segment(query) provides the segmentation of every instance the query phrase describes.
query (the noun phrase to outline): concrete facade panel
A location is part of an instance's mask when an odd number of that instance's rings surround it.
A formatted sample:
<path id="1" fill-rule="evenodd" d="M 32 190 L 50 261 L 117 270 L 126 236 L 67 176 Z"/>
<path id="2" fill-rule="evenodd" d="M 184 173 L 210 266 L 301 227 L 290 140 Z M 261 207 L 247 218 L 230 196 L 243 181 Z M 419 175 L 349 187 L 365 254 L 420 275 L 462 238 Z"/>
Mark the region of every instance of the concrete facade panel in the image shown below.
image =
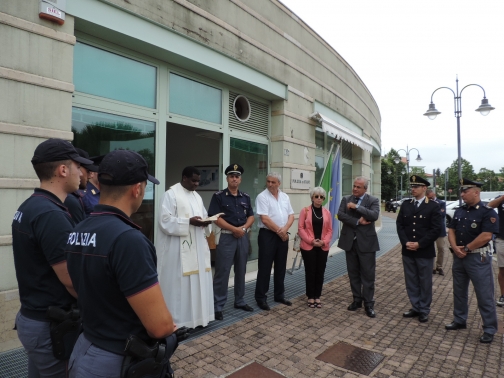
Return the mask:
<path id="1" fill-rule="evenodd" d="M 59 42 L 59 41 L 2 24 L 0 24 L 0 46 L 4 46 L 11 53 L 7 54 L 0 54 L 0 66 L 71 83 L 73 72 L 73 45 Z M 71 63 L 66 59 L 62 59 L 63 55 L 66 58 L 70 57 Z"/>
<path id="2" fill-rule="evenodd" d="M 0 276 L 0 292 L 2 291 L 16 289 L 17 287 L 17 281 L 15 273 L 13 255 L 11 246 L 0 246 L 0 265 L 2 268 L 2 273 Z"/>
<path id="3" fill-rule="evenodd" d="M 2 198 L 2 214 L 4 214 L 0 219 L 0 236 L 12 234 L 11 226 L 13 217 L 15 213 L 23 201 L 25 201 L 34 191 L 30 189 L 23 190 L 17 189 L 0 189 L 0 198 Z"/>
<path id="4" fill-rule="evenodd" d="M 71 93 L 61 91 L 0 78 L 0 122 L 19 124 L 59 130 L 70 131 L 71 119 L 72 96 Z"/>

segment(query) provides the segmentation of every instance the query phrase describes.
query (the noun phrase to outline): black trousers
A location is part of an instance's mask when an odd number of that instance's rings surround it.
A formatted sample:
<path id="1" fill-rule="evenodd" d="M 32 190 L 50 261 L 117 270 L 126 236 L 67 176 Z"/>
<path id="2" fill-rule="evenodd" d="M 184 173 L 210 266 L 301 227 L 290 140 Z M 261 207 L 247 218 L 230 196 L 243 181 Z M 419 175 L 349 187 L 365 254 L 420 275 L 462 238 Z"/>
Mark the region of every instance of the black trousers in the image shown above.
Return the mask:
<path id="1" fill-rule="evenodd" d="M 310 251 L 301 250 L 301 252 L 305 266 L 305 271 L 306 293 L 308 299 L 319 299 L 321 295 L 323 285 L 326 266 L 328 255 L 328 251 L 324 251 L 319 247 L 315 247 Z"/>
<path id="2" fill-rule="evenodd" d="M 262 227 L 259 232 L 258 239 L 259 252 L 258 255 L 258 270 L 255 293 L 255 298 L 257 302 L 265 302 L 267 299 L 267 293 L 269 289 L 271 270 L 274 262 L 274 300 L 283 300 L 285 290 L 284 281 L 286 270 L 286 263 L 288 251 L 288 241 L 282 241 L 280 237 L 274 232 Z"/>

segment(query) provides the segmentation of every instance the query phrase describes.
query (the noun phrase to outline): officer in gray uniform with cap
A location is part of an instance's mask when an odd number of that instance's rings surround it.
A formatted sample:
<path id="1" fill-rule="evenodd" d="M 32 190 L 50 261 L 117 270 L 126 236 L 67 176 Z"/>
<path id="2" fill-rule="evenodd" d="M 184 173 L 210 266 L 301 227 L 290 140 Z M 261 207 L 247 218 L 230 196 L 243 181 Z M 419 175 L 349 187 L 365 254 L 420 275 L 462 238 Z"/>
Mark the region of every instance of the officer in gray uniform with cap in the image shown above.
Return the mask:
<path id="1" fill-rule="evenodd" d="M 499 227 L 499 221 L 497 213 L 491 208 L 484 206 L 480 199 L 481 183 L 462 178 L 460 183 L 461 196 L 465 204 L 456 210 L 452 221 L 449 226 L 448 240 L 454 253 L 452 270 L 453 276 L 454 314 L 454 321 L 444 327 L 448 330 L 465 329 L 468 316 L 468 294 L 469 280 L 473 283 L 482 320 L 484 333 L 480 338 L 480 343 L 491 343 L 498 326 L 494 293 L 494 282 L 489 242 L 491 241 L 493 233 L 498 233 Z"/>
<path id="2" fill-rule="evenodd" d="M 411 309 L 402 315 L 406 318 L 418 317 L 419 322 L 427 322 L 432 300 L 432 283 L 433 261 L 435 254 L 434 242 L 438 237 L 442 222 L 441 212 L 438 204 L 426 197 L 426 191 L 430 183 L 422 177 L 411 175 L 410 180 L 411 191 L 414 199 L 410 201 L 403 201 L 396 221 L 397 231 L 402 247 L 402 256 L 406 288 L 411 304 Z"/>
<path id="3" fill-rule="evenodd" d="M 209 217 L 219 213 L 225 213 L 214 223 L 222 229 L 216 252 L 215 274 L 213 283 L 215 320 L 223 320 L 222 310 L 227 300 L 228 283 L 231 267 L 234 263 L 234 288 L 235 298 L 234 307 L 246 311 L 253 311 L 252 307 L 244 302 L 246 265 L 249 249 L 249 241 L 248 234 L 254 221 L 254 215 L 249 195 L 238 190 L 244 170 L 239 164 L 230 164 L 225 171 L 228 188 L 215 193 L 212 198 L 208 211 Z"/>

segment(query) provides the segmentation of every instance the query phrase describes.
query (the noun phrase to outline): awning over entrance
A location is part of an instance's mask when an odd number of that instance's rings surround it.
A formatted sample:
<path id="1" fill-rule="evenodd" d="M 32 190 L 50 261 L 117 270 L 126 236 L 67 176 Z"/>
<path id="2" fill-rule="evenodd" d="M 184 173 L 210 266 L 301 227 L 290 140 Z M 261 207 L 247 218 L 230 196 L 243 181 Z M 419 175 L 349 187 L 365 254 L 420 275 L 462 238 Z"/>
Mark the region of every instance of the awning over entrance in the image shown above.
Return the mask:
<path id="1" fill-rule="evenodd" d="M 336 138 L 340 138 L 345 140 L 357 146 L 366 151 L 371 152 L 373 151 L 373 144 L 368 140 L 354 132 L 346 128 L 335 121 L 317 112 L 313 113 L 309 117 L 321 123 L 322 128 L 325 133 L 332 137 Z"/>

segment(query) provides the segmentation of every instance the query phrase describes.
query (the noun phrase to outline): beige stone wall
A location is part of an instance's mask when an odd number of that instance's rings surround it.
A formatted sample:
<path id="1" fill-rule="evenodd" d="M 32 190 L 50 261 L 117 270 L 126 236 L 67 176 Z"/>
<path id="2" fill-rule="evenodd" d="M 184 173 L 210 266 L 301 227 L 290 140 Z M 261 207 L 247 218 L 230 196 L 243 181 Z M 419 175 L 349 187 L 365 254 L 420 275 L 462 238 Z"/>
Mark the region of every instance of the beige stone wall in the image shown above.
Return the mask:
<path id="1" fill-rule="evenodd" d="M 21 346 L 15 330 L 13 329 L 15 324 L 15 317 L 20 308 L 19 295 L 18 290 L 12 290 L 8 291 L 4 291 L 0 292 L 0 353 L 12 349 L 16 348 Z"/>
<path id="2" fill-rule="evenodd" d="M 2 159 L 0 166 L 0 197 L 2 201 L 2 215 L 0 219 L 0 352 L 20 346 L 16 333 L 13 329 L 15 316 L 20 306 L 13 261 L 11 227 L 12 217 L 19 206 L 32 192 L 39 183 L 30 162 L 35 147 L 47 138 L 58 137 L 71 140 L 71 109 L 73 86 L 72 82 L 73 66 L 73 47 L 75 40 L 73 33 L 73 17 L 67 17 L 65 24 L 61 26 L 38 18 L 39 0 L 0 0 L 0 45 L 2 49 L 0 56 L 0 152 Z"/>

